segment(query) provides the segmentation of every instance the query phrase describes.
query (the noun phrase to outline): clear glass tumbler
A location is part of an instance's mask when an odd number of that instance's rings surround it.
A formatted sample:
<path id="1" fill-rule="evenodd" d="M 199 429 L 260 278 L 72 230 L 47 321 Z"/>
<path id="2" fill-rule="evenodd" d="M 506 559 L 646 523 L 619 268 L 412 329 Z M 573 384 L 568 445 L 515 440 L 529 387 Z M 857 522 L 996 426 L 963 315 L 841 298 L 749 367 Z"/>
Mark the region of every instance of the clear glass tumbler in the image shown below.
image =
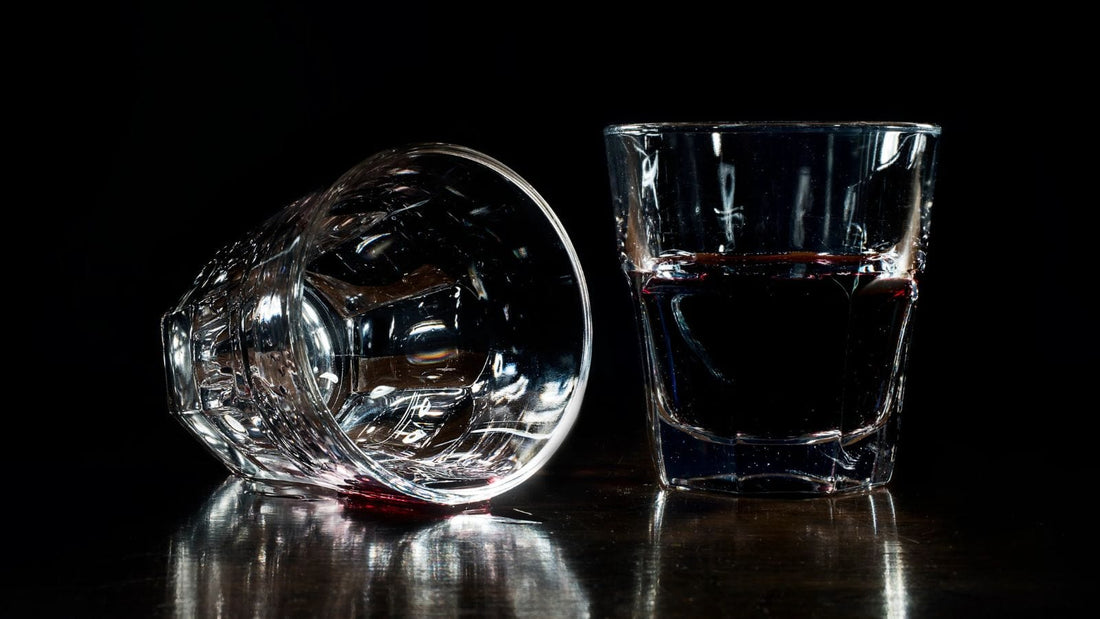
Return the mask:
<path id="1" fill-rule="evenodd" d="M 928 233 L 938 127 L 919 123 L 822 123 L 639 124 L 608 127 L 605 132 L 621 262 L 632 286 L 645 356 L 649 414 L 655 455 L 662 482 L 669 487 L 748 493 L 786 492 L 818 494 L 872 487 L 887 482 L 892 474 L 911 322 Z"/>
<path id="2" fill-rule="evenodd" d="M 197 278 L 194 287 L 162 321 L 171 411 L 234 473 L 260 481 L 302 483 L 365 495 L 451 504 L 478 502 L 510 489 L 535 472 L 561 443 L 577 415 L 588 374 L 591 350 L 591 318 L 583 274 L 565 232 L 545 201 L 515 173 L 483 154 L 457 146 L 423 145 L 380 153 L 347 172 L 331 188 L 287 207 L 246 238 L 222 250 Z"/>

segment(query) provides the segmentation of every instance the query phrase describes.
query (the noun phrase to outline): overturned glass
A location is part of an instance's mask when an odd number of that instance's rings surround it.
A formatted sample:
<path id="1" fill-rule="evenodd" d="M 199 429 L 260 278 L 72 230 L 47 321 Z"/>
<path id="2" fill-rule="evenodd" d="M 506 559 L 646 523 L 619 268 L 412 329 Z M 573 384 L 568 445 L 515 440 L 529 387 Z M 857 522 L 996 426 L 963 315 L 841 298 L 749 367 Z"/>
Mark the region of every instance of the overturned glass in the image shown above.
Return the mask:
<path id="1" fill-rule="evenodd" d="M 197 278 L 194 287 L 162 321 L 171 411 L 235 474 L 264 482 L 309 484 L 344 492 L 449 505 L 479 502 L 511 489 L 534 473 L 556 450 L 574 422 L 585 389 L 591 354 L 591 318 L 584 278 L 573 247 L 547 203 L 518 175 L 484 154 L 452 145 L 421 145 L 378 153 L 346 173 L 329 189 L 289 205 L 252 234 L 220 251 Z"/>

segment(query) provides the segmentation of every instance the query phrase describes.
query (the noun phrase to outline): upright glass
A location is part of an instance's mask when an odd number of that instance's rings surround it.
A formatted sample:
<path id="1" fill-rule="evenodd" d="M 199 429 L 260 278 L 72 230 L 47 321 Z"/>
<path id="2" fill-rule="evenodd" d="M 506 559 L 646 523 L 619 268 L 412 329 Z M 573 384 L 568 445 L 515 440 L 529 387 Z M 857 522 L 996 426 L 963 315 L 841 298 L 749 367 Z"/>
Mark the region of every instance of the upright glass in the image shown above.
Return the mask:
<path id="1" fill-rule="evenodd" d="M 892 475 L 905 380 L 906 357 L 928 232 L 939 127 L 916 123 L 821 123 L 637 124 L 608 127 L 605 132 L 621 264 L 631 283 L 645 358 L 647 397 L 654 452 L 662 482 L 669 487 L 747 493 L 832 493 L 886 484 Z"/>

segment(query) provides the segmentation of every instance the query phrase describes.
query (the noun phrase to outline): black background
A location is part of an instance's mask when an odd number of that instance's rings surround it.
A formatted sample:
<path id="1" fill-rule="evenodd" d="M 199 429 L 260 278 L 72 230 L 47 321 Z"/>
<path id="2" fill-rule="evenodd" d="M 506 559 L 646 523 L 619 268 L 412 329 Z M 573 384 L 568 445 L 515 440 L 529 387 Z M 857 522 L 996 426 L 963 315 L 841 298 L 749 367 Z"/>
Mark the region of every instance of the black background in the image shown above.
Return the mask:
<path id="1" fill-rule="evenodd" d="M 601 129 L 610 123 L 677 120 L 881 120 L 931 122 L 943 127 L 928 268 L 923 284 L 895 487 L 928 494 L 970 486 L 977 502 L 985 492 L 1047 493 L 1090 487 L 1096 408 L 1090 399 L 1096 362 L 1095 308 L 1091 301 L 1095 204 L 1083 194 L 1096 174 L 1094 105 L 1086 95 L 1085 44 L 1062 24 L 1041 16 L 995 16 L 969 22 L 948 14 L 746 18 L 735 11 L 594 17 L 525 6 L 490 15 L 440 14 L 425 8 L 306 9 L 245 3 L 208 13 L 178 13 L 161 7 L 102 9 L 47 27 L 38 48 L 53 57 L 17 95 L 32 108 L 8 121 L 32 138 L 22 154 L 28 173 L 12 182 L 27 193 L 12 205 L 7 232 L 13 248 L 8 255 L 14 285 L 5 295 L 12 320 L 9 385 L 8 419 L 10 497 L 36 507 L 23 513 L 30 531 L 66 531 L 77 513 L 85 531 L 107 522 L 140 529 L 176 513 L 225 477 L 223 469 L 167 414 L 158 322 L 213 252 L 297 197 L 325 186 L 361 159 L 387 147 L 422 141 L 461 143 L 497 158 L 526 178 L 555 209 L 578 250 L 592 293 L 596 343 L 589 390 L 574 433 L 550 466 L 566 468 L 602 453 L 631 467 L 645 448 L 642 390 L 628 291 L 617 265 Z M 41 552 L 24 565 L 50 564 Z M 66 538 L 66 550 L 89 543 Z"/>

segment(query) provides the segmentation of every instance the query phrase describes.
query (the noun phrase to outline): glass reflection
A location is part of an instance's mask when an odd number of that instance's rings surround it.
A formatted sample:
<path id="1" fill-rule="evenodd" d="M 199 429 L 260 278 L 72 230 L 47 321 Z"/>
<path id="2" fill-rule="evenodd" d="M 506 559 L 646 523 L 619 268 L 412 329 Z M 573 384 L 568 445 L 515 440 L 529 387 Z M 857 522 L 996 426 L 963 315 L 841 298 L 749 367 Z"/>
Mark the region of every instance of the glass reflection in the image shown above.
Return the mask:
<path id="1" fill-rule="evenodd" d="M 897 619 L 908 616 L 910 606 L 906 580 L 906 539 L 899 535 L 893 497 L 887 489 L 879 489 L 871 493 L 816 499 L 732 498 L 664 490 L 655 493 L 649 523 L 648 542 L 639 555 L 635 579 L 634 616 L 648 616 L 676 610 L 675 605 L 686 597 L 713 596 L 759 604 L 762 612 L 803 615 L 817 603 L 835 606 L 837 599 L 859 600 L 859 607 L 866 608 L 866 599 L 881 599 L 880 615 Z M 706 591 L 711 587 L 721 587 L 720 593 Z"/>
<path id="2" fill-rule="evenodd" d="M 347 509 L 334 499 L 307 500 L 261 495 L 241 480 L 231 479 L 216 490 L 204 506 L 173 536 L 169 550 L 168 604 L 179 616 L 346 616 L 367 614 L 429 616 L 466 613 L 499 615 L 558 614 L 581 617 L 589 613 L 589 599 L 559 550 L 537 523 L 486 514 L 460 514 L 440 521 L 385 519 Z"/>

